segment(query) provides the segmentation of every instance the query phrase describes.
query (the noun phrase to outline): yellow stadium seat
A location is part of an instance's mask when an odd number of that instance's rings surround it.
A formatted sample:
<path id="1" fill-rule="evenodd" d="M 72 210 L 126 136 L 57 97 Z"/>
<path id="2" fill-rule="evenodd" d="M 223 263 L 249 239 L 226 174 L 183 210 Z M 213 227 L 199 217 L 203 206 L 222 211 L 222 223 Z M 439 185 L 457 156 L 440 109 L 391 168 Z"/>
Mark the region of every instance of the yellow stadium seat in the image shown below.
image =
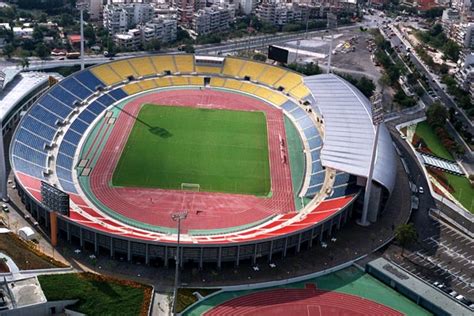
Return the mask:
<path id="1" fill-rule="evenodd" d="M 156 88 L 156 84 L 154 80 L 143 80 L 139 82 L 140 87 L 141 86 L 144 91 Z"/>
<path id="2" fill-rule="evenodd" d="M 272 86 L 288 72 L 288 71 L 278 67 L 274 66 L 268 66 L 265 71 L 259 76 L 258 81 L 267 85 Z"/>
<path id="3" fill-rule="evenodd" d="M 302 83 L 302 76 L 293 72 L 287 72 L 283 77 L 274 84 L 275 87 L 280 87 L 280 86 L 284 87 L 286 93 L 287 92 L 288 92 L 295 87 L 301 83 Z"/>
<path id="4" fill-rule="evenodd" d="M 204 85 L 204 81 L 203 77 L 189 77 L 189 84 L 194 85 L 198 85 L 202 86 Z"/>
<path id="5" fill-rule="evenodd" d="M 153 66 L 149 58 L 147 57 L 141 57 L 137 58 L 133 58 L 129 60 L 130 63 L 139 76 L 148 76 L 156 74 Z"/>
<path id="6" fill-rule="evenodd" d="M 211 81 L 210 82 L 211 86 L 220 87 L 224 86 L 225 83 L 225 79 L 217 77 L 211 77 Z"/>
<path id="7" fill-rule="evenodd" d="M 288 100 L 285 96 L 278 92 L 274 92 L 269 95 L 268 100 L 275 105 L 280 106 Z"/>
<path id="8" fill-rule="evenodd" d="M 164 77 L 162 78 L 158 78 L 154 80 L 158 87 L 164 87 L 171 86 L 171 82 L 170 77 Z"/>
<path id="9" fill-rule="evenodd" d="M 163 73 L 166 71 L 169 71 L 173 73 L 176 72 L 176 65 L 175 67 L 173 56 L 169 55 L 161 55 L 159 56 L 154 56 L 150 57 L 150 58 L 155 69 L 158 74 Z"/>
<path id="10" fill-rule="evenodd" d="M 245 61 L 239 59 L 227 57 L 224 62 L 224 67 L 222 73 L 229 76 L 233 77 L 237 77 L 245 62 Z"/>
<path id="11" fill-rule="evenodd" d="M 235 90 L 240 90 L 241 84 L 242 86 L 242 82 L 237 80 L 231 79 L 226 79 L 226 81 L 224 87 Z"/>
<path id="12" fill-rule="evenodd" d="M 190 73 L 194 72 L 194 59 L 192 55 L 175 55 L 174 57 L 176 68 L 177 66 L 177 72 L 182 73 Z"/>
<path id="13" fill-rule="evenodd" d="M 289 92 L 293 97 L 297 99 L 301 99 L 307 96 L 310 92 L 308 88 L 302 83 L 301 84 L 294 88 Z"/>
<path id="14" fill-rule="evenodd" d="M 142 91 L 142 88 L 137 84 L 139 83 L 133 83 L 123 86 L 122 88 L 127 94 L 132 95 Z"/>
<path id="15" fill-rule="evenodd" d="M 196 64 L 195 69 L 195 71 L 199 74 L 220 74 L 222 70 L 221 66 L 197 66 Z"/>
<path id="16" fill-rule="evenodd" d="M 261 87 L 258 88 L 258 89 L 254 91 L 254 95 L 255 95 L 268 101 L 269 101 L 270 95 L 275 92 L 265 88 Z"/>
<path id="17" fill-rule="evenodd" d="M 110 66 L 115 72 L 121 76 L 122 80 L 126 80 L 128 76 L 138 76 L 129 63 L 128 60 L 122 60 L 111 63 Z"/>
<path id="18" fill-rule="evenodd" d="M 242 77 L 249 76 L 251 80 L 257 81 L 257 79 L 264 71 L 267 66 L 267 65 L 256 62 L 247 61 L 244 65 L 239 73 L 239 77 L 244 78 Z"/>
<path id="19" fill-rule="evenodd" d="M 240 88 L 241 91 L 246 92 L 251 94 L 259 87 L 256 85 L 251 83 L 245 82 L 243 82 Z"/>
<path id="20" fill-rule="evenodd" d="M 189 85 L 189 81 L 187 77 L 176 76 L 172 76 L 171 79 L 172 84 L 177 86 L 182 85 Z"/>
<path id="21" fill-rule="evenodd" d="M 121 79 L 106 63 L 105 65 L 101 65 L 91 68 L 91 72 L 99 79 L 108 86 L 110 86 L 118 83 L 122 81 L 122 77 Z"/>

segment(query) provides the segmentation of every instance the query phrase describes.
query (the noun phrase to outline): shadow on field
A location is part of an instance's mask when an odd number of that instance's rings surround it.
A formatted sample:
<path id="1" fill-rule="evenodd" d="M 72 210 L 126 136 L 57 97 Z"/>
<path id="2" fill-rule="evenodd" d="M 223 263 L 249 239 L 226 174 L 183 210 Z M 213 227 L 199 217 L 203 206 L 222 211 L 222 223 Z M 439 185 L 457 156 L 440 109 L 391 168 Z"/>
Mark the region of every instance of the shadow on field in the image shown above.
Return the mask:
<path id="1" fill-rule="evenodd" d="M 149 130 L 152 134 L 156 135 L 162 138 L 168 138 L 173 136 L 167 129 L 156 126 L 157 127 L 150 127 Z"/>
<path id="2" fill-rule="evenodd" d="M 123 113 L 130 116 L 134 118 L 136 122 L 138 122 L 146 126 L 152 134 L 156 135 L 162 138 L 168 138 L 173 136 L 174 135 L 167 130 L 167 129 L 157 126 L 154 127 L 137 117 L 126 111 L 122 109 L 121 108 L 122 113 Z"/>

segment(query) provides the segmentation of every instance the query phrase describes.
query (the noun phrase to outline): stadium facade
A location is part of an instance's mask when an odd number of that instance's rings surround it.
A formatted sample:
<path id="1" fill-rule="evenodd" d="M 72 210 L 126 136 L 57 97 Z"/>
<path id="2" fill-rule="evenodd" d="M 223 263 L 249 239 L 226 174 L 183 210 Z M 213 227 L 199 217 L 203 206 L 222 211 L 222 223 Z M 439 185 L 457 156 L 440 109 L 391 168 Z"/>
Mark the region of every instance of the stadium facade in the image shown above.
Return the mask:
<path id="1" fill-rule="evenodd" d="M 68 241 L 98 253 L 128 260 L 149 263 L 162 262 L 166 267 L 176 254 L 177 229 L 164 220 L 154 218 L 154 222 L 140 221 L 133 210 L 120 212 L 99 196 L 92 186 L 85 185 L 98 169 L 84 160 L 80 153 L 98 122 L 104 122 L 113 131 L 122 111 L 115 118 L 111 112 L 120 104 L 143 95 L 164 94 L 170 91 L 176 91 L 186 94 L 193 91 L 239 95 L 262 103 L 283 113 L 297 129 L 303 148 L 304 166 L 302 183 L 292 189 L 303 205 L 297 210 L 276 212 L 248 223 L 234 227 L 209 227 L 205 229 L 191 229 L 181 234 L 182 262 L 195 262 L 200 268 L 208 261 L 220 266 L 224 262 L 233 262 L 238 265 L 243 260 L 254 262 L 259 258 L 273 259 L 277 256 L 284 257 L 290 252 L 298 252 L 330 236 L 344 225 L 352 215 L 354 206 L 362 195 L 367 176 L 375 130 L 371 122 L 371 103 L 356 88 L 343 79 L 333 74 L 305 77 L 280 67 L 232 57 L 225 58 L 188 55 L 157 55 L 125 59 L 103 64 L 75 73 L 55 85 L 36 101 L 22 118 L 12 138 L 9 155 L 19 194 L 28 211 L 44 227 L 51 228 L 50 210 L 43 205 L 40 190 L 42 181 L 47 182 L 70 195 L 70 213 L 57 216 L 58 235 Z M 395 155 L 388 130 L 382 124 L 375 167 L 374 184 L 369 219 L 376 222 L 395 184 L 396 170 Z M 200 221 L 196 213 L 188 221 Z M 120 195 L 110 195 L 115 202 L 120 199 Z M 105 192 L 113 194 L 113 188 L 104 188 Z M 203 107 L 201 98 L 197 105 Z M 99 156 L 107 153 L 97 151 Z"/>

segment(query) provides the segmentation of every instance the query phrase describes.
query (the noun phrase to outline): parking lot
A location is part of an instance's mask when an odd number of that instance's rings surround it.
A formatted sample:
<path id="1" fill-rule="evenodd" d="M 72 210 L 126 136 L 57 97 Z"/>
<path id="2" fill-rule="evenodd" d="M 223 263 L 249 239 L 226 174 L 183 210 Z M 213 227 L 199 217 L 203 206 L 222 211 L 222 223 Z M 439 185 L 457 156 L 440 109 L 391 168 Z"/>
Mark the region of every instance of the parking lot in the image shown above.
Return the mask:
<path id="1" fill-rule="evenodd" d="M 474 300 L 474 241 L 449 227 L 439 222 L 435 222 L 439 229 L 439 233 L 425 238 L 422 242 L 422 247 L 406 256 L 405 260 L 401 263 L 401 266 L 442 290 L 455 298 L 461 299 L 460 295 L 464 296 L 463 302 L 471 305 Z"/>

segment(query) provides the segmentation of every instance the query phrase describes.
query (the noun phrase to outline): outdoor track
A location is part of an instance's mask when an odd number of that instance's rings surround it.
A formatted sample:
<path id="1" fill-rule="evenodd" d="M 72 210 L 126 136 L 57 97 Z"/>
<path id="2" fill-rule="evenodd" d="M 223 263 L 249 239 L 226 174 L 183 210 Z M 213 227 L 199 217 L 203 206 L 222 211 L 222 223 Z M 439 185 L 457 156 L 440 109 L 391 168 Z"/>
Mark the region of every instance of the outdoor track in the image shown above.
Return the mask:
<path id="1" fill-rule="evenodd" d="M 274 316 L 300 315 L 302 316 L 351 315 L 403 315 L 403 314 L 391 308 L 367 299 L 352 295 L 337 292 L 320 290 L 313 288 L 307 288 L 305 289 L 277 289 L 258 292 L 238 297 L 225 302 L 204 313 L 205 316 L 221 316 L 226 315 L 239 316 L 237 315 Z"/>
<path id="2" fill-rule="evenodd" d="M 272 215 L 286 213 L 295 211 L 290 170 L 290 166 L 281 162 L 279 137 L 286 138 L 282 111 L 254 98 L 235 93 L 207 89 L 203 90 L 189 90 L 181 89 L 150 93 L 134 99 L 124 106 L 104 147 L 90 175 L 90 184 L 92 192 L 102 204 L 125 217 L 146 224 L 171 228 L 175 225 L 170 216 L 173 211 L 188 210 L 188 216 L 182 225 L 183 232 L 193 229 L 211 229 L 227 228 L 249 224 L 266 218 Z M 187 106 L 205 108 L 256 111 L 262 111 L 266 113 L 267 122 L 272 194 L 271 198 L 263 198 L 247 195 L 138 188 L 115 188 L 110 186 L 115 167 L 120 157 L 141 105 L 151 103 L 162 105 Z"/>

